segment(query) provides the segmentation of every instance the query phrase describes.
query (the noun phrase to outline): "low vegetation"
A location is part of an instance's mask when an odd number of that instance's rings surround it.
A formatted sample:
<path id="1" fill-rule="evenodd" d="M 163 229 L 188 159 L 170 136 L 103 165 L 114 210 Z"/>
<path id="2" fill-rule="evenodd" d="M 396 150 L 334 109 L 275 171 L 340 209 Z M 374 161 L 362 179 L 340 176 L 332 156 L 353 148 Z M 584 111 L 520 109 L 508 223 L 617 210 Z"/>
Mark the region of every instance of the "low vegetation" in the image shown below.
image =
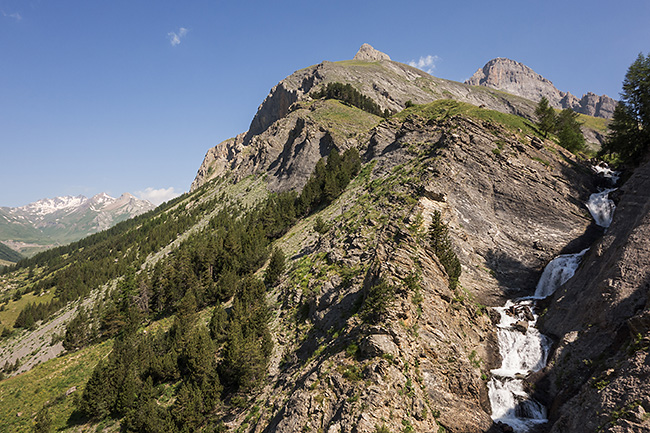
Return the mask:
<path id="1" fill-rule="evenodd" d="M 397 120 L 404 121 L 408 116 L 413 115 L 420 116 L 426 119 L 441 120 L 450 118 L 461 115 L 466 116 L 473 119 L 496 123 L 502 125 L 515 132 L 520 131 L 529 135 L 535 136 L 539 134 L 535 126 L 525 118 L 518 116 L 478 107 L 470 104 L 457 101 L 450 99 L 441 99 L 428 104 L 416 105 L 409 107 L 394 115 Z"/>

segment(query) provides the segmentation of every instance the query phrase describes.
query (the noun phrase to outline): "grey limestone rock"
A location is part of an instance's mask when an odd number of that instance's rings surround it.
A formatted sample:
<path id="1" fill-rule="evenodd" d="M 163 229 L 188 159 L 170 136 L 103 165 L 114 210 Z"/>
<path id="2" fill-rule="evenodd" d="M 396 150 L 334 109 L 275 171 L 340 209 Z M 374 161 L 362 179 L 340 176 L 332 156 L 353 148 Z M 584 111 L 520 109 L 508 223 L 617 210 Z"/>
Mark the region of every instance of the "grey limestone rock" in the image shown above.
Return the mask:
<path id="1" fill-rule="evenodd" d="M 606 95 L 599 96 L 589 91 L 579 99 L 570 93 L 558 90 L 551 81 L 540 75 L 524 64 L 505 58 L 497 58 L 490 61 L 464 83 L 471 85 L 484 86 L 500 90 L 538 102 L 542 97 L 546 97 L 554 108 L 570 108 L 577 112 L 596 117 L 611 118 L 616 104 L 615 100 Z"/>
<path id="2" fill-rule="evenodd" d="M 375 49 L 371 45 L 364 43 L 360 48 L 357 53 L 352 60 L 373 61 L 391 60 L 388 55 Z"/>

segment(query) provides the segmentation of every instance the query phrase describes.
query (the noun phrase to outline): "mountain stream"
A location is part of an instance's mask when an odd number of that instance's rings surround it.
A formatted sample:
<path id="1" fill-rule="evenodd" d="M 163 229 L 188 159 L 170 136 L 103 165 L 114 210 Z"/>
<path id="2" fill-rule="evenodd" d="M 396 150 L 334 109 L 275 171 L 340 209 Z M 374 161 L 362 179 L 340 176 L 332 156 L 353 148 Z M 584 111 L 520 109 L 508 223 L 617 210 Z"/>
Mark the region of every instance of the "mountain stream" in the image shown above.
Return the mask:
<path id="1" fill-rule="evenodd" d="M 541 276 L 533 296 L 514 300 L 508 300 L 504 306 L 496 309 L 501 316 L 497 331 L 499 350 L 503 360 L 500 368 L 491 371 L 492 376 L 488 384 L 488 391 L 491 404 L 493 421 L 509 425 L 515 432 L 525 433 L 535 425 L 545 423 L 547 419 L 547 412 L 545 407 L 534 399 L 526 392 L 524 380 L 528 374 L 538 371 L 545 366 L 551 344 L 551 340 L 539 332 L 535 325 L 538 317 L 536 313 L 536 301 L 552 295 L 556 289 L 572 277 L 587 249 L 578 253 L 561 255 L 548 263 Z M 591 195 L 586 205 L 597 225 L 607 228 L 611 223 L 615 207 L 613 201 L 608 198 L 608 194 L 615 189 L 607 189 Z"/>

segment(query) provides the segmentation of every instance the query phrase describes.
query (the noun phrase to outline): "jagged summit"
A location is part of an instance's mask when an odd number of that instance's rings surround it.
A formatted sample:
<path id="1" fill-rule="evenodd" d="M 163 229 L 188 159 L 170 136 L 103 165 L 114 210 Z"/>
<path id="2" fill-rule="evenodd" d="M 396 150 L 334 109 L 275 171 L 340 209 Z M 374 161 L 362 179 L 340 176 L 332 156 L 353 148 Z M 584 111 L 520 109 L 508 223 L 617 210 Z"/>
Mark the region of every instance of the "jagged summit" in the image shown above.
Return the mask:
<path id="1" fill-rule="evenodd" d="M 519 62 L 506 58 L 498 57 L 487 62 L 484 67 L 477 70 L 471 78 L 465 81 L 466 84 L 489 87 L 523 97 L 538 102 L 542 97 L 546 97 L 554 108 L 570 108 L 577 112 L 597 117 L 611 118 L 616 104 L 615 100 L 606 95 L 599 96 L 589 92 L 580 99 L 570 93 L 558 90 L 551 81 L 537 73 L 527 66 Z"/>
<path id="2" fill-rule="evenodd" d="M 389 56 L 382 52 L 377 50 L 370 45 L 365 42 L 360 48 L 352 60 L 370 61 L 374 61 L 391 60 Z"/>

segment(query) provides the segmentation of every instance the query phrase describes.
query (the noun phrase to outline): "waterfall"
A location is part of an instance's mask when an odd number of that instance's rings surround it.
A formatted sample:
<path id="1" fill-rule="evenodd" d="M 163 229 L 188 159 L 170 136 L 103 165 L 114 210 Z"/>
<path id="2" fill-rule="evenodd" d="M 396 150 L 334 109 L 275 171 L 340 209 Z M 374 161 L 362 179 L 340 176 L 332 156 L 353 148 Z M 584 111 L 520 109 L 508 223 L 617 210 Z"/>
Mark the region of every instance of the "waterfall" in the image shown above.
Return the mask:
<path id="1" fill-rule="evenodd" d="M 524 378 L 532 372 L 538 371 L 544 367 L 546 363 L 551 341 L 535 327 L 538 317 L 535 312 L 536 300 L 542 299 L 554 293 L 556 289 L 570 279 L 574 274 L 586 250 L 579 253 L 562 255 L 555 258 L 546 266 L 538 283 L 534 296 L 512 301 L 507 301 L 504 307 L 496 308 L 500 315 L 497 333 L 500 353 L 503 359 L 501 368 L 491 371 L 492 377 L 487 387 L 492 409 L 492 420 L 511 426 L 515 432 L 527 432 L 532 426 L 547 422 L 546 408 L 536 401 L 526 392 Z"/>
<path id="2" fill-rule="evenodd" d="M 495 308 L 501 316 L 497 331 L 499 350 L 503 360 L 500 368 L 491 371 L 492 377 L 488 384 L 488 392 L 492 410 L 492 419 L 510 426 L 516 432 L 525 433 L 534 425 L 547 422 L 546 408 L 540 403 L 536 401 L 526 392 L 525 377 L 532 372 L 538 371 L 545 366 L 551 342 L 548 338 L 539 332 L 535 326 L 538 318 L 535 312 L 536 301 L 550 296 L 573 276 L 588 248 L 578 253 L 561 255 L 553 259 L 545 268 L 536 287 L 534 296 L 506 302 L 505 307 Z M 616 189 L 607 189 L 591 195 L 586 205 L 598 225 L 605 228 L 611 224 L 615 208 L 613 201 L 608 198 L 608 194 Z M 614 184 L 618 181 L 619 174 L 605 165 L 594 167 L 594 171 Z"/>
<path id="3" fill-rule="evenodd" d="M 615 190 L 617 188 L 612 188 L 610 189 L 606 189 L 600 192 L 592 194 L 586 204 L 586 206 L 594 219 L 597 225 L 605 228 L 609 227 L 612 221 L 615 208 L 614 202 L 608 198 L 609 193 Z"/>
<path id="4" fill-rule="evenodd" d="M 551 261 L 545 268 L 538 282 L 534 296 L 536 298 L 542 299 L 549 296 L 554 293 L 556 289 L 570 279 L 574 274 L 582 258 L 588 249 L 575 254 L 567 254 L 558 256 Z"/>
<path id="5" fill-rule="evenodd" d="M 594 171 L 596 173 L 604 178 L 609 179 L 613 185 L 617 183 L 620 177 L 620 172 L 611 170 L 606 164 L 601 165 L 597 165 L 593 167 Z"/>

